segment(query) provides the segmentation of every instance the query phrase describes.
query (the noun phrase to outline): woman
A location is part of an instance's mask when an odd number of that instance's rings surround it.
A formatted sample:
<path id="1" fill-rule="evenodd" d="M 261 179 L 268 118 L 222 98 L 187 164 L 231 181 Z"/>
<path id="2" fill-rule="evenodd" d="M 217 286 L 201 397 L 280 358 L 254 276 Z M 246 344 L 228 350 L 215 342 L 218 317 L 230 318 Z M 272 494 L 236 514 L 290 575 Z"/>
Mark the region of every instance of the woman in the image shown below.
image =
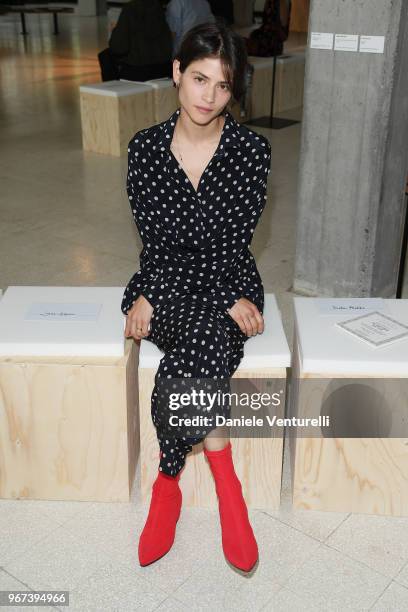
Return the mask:
<path id="1" fill-rule="evenodd" d="M 185 458 L 195 444 L 204 441 L 204 450 L 214 477 L 219 504 L 223 550 L 228 560 L 241 570 L 250 571 L 258 559 L 257 544 L 249 521 L 240 483 L 234 471 L 229 438 L 221 428 L 212 428 L 206 437 L 169 436 L 165 428 L 169 410 L 160 410 L 158 387 L 162 379 L 192 377 L 204 379 L 228 379 L 235 372 L 243 355 L 243 345 L 247 338 L 263 331 L 264 290 L 252 253 L 247 249 L 265 204 L 271 149 L 266 138 L 237 123 L 226 108 L 233 96 L 238 101 L 244 92 L 247 60 L 244 40 L 226 26 L 218 23 L 206 23 L 194 27 L 185 36 L 173 64 L 173 80 L 178 89 L 180 106 L 166 121 L 138 132 L 130 142 L 127 189 L 131 207 L 143 244 L 140 260 L 140 269 L 130 280 L 123 297 L 122 312 L 127 315 L 125 334 L 136 339 L 147 338 L 164 351 L 156 376 L 152 397 L 152 419 L 156 427 L 160 450 L 158 475 L 153 485 L 149 514 L 139 541 L 139 558 L 141 565 L 147 565 L 167 553 L 173 544 L 182 498 L 178 483 Z"/>

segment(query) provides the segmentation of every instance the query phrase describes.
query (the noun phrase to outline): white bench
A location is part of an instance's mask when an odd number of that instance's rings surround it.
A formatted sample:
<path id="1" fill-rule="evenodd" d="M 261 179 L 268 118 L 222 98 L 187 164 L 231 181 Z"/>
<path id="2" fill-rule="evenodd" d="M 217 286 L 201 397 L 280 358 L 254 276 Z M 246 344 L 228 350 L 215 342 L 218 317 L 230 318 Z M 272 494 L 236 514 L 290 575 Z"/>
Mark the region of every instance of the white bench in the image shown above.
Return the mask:
<path id="1" fill-rule="evenodd" d="M 329 414 L 332 430 L 327 429 L 325 435 L 311 429 L 308 437 L 302 437 L 299 430 L 290 435 L 293 507 L 306 510 L 367 513 L 382 515 L 408 516 L 408 449 L 407 440 L 398 425 L 405 416 L 407 408 L 406 383 L 395 379 L 408 379 L 408 340 L 403 340 L 375 349 L 335 326 L 335 322 L 351 319 L 362 313 L 353 311 L 329 314 L 320 310 L 322 304 L 327 305 L 334 302 L 342 307 L 355 308 L 356 299 L 343 300 L 296 297 L 295 301 L 295 329 L 293 353 L 292 380 L 288 405 L 290 416 L 309 417 Z M 383 299 L 384 309 L 380 311 L 408 326 L 408 300 Z M 357 424 L 356 433 L 367 431 L 367 437 L 334 437 L 336 425 L 349 433 L 351 423 Z M 373 427 L 384 425 L 389 429 L 373 431 Z M 371 299 L 357 300 L 369 306 Z M 379 437 L 386 430 L 389 437 Z"/>
<path id="2" fill-rule="evenodd" d="M 122 287 L 35 287 L 9 287 L 0 302 L 0 498 L 121 502 L 129 501 L 139 450 L 137 403 L 137 343 L 123 337 L 124 321 L 119 305 L 124 291 Z M 101 307 L 96 321 L 80 315 L 80 320 L 60 320 L 65 310 L 50 319 L 27 319 L 25 315 L 33 303 L 59 304 L 95 303 Z M 48 316 L 45 306 L 40 306 L 39 316 Z"/>
<path id="3" fill-rule="evenodd" d="M 304 81 L 305 75 L 305 52 L 297 52 L 299 53 L 285 54 L 277 56 L 274 105 L 274 114 L 298 107 L 302 106 L 303 102 Z M 248 56 L 248 62 L 254 66 L 251 96 L 251 118 L 256 118 L 270 115 L 271 105 L 272 82 L 273 70 L 273 57 L 262 57 Z"/>
<path id="4" fill-rule="evenodd" d="M 242 483 L 244 496 L 249 507 L 278 509 L 280 501 L 283 443 L 283 431 L 275 428 L 275 437 L 256 438 L 231 438 L 236 471 Z M 290 353 L 282 325 L 280 314 L 274 294 L 266 294 L 264 313 L 265 327 L 264 332 L 246 340 L 244 347 L 244 356 L 232 378 L 265 379 L 274 379 L 278 389 L 284 389 L 279 409 L 283 417 L 285 403 L 286 369 L 290 364 Z M 138 374 L 139 384 L 140 447 L 142 501 L 146 504 L 150 497 L 152 485 L 157 475 L 159 460 L 159 447 L 154 426 L 151 419 L 151 396 L 154 385 L 154 380 L 160 360 L 164 353 L 150 341 L 141 339 Z M 180 480 L 184 503 L 190 506 L 217 507 L 217 500 L 211 473 L 202 451 L 203 442 L 193 446 L 192 452 L 188 454 L 185 467 Z"/>
<path id="5" fill-rule="evenodd" d="M 159 123 L 168 119 L 170 115 L 174 113 L 179 106 L 177 89 L 173 85 L 173 79 L 165 77 L 163 78 L 155 79 L 144 82 L 153 88 L 153 103 L 154 107 L 153 111 L 154 115 L 155 123 Z"/>
<path id="6" fill-rule="evenodd" d="M 128 143 L 137 131 L 149 127 L 155 123 L 152 86 L 144 83 L 115 80 L 80 86 L 80 102 L 83 150 L 87 151 L 115 156 L 127 155 Z"/>

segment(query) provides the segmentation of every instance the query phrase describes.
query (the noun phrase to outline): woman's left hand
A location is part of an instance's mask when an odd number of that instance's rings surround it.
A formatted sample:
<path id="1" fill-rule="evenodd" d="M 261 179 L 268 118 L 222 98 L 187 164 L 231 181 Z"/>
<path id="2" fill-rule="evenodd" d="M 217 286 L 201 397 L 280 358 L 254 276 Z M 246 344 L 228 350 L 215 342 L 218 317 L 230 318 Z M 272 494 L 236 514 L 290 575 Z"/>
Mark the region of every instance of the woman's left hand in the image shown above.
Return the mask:
<path id="1" fill-rule="evenodd" d="M 231 309 L 227 309 L 228 313 L 239 326 L 242 332 L 248 336 L 252 336 L 263 332 L 264 328 L 264 320 L 256 305 L 246 298 L 242 296 L 232 307 Z"/>

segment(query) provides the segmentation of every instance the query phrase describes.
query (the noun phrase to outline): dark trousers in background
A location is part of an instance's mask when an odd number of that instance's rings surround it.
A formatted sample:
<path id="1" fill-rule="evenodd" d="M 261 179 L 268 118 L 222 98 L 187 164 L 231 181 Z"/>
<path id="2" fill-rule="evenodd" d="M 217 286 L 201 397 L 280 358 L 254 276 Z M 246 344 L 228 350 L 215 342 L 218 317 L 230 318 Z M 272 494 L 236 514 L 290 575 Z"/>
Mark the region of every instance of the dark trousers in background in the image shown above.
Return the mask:
<path id="1" fill-rule="evenodd" d="M 111 52 L 110 48 L 106 48 L 98 54 L 98 58 L 101 70 L 101 75 L 102 81 L 106 81 L 123 79 L 135 81 L 143 81 L 165 77 L 172 77 L 173 66 L 172 61 L 158 64 L 152 64 L 140 66 L 135 66 L 127 64 L 121 62 L 120 59 Z"/>

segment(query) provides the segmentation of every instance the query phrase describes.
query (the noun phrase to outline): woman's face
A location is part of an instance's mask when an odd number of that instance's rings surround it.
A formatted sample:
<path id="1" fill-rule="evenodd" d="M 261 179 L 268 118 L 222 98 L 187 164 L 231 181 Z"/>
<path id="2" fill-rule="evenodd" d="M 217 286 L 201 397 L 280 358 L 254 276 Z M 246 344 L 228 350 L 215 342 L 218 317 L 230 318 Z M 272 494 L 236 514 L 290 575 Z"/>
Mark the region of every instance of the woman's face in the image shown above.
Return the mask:
<path id="1" fill-rule="evenodd" d="M 173 66 L 173 78 L 176 83 L 180 83 L 179 92 L 179 98 L 180 104 L 188 114 L 193 121 L 200 124 L 207 124 L 222 112 L 232 96 L 232 93 L 229 87 L 222 69 L 222 65 L 219 58 L 204 58 L 191 63 L 182 74 L 179 69 L 180 61 L 174 59 Z"/>

